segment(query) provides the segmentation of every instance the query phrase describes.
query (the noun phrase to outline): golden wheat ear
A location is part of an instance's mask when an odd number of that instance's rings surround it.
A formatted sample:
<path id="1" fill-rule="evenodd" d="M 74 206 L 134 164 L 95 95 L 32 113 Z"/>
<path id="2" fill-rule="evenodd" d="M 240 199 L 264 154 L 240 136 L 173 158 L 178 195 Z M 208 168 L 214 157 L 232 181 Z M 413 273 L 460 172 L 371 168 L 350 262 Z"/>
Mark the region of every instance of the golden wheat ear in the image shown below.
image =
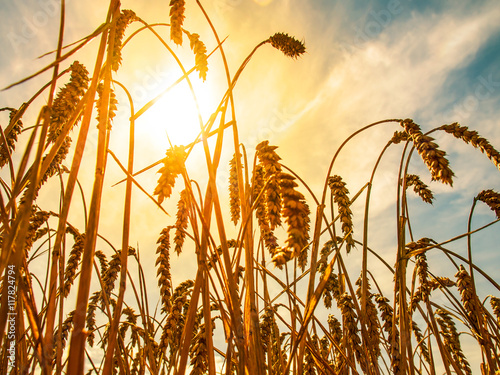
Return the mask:
<path id="1" fill-rule="evenodd" d="M 264 194 L 266 209 L 266 215 L 270 230 L 272 230 L 281 225 L 281 215 L 282 201 L 280 193 L 280 174 L 282 168 L 280 162 L 281 159 L 276 152 L 277 146 L 270 146 L 268 141 L 264 141 L 256 146 L 256 153 L 259 160 L 263 167 L 264 173 L 264 178 L 266 182 Z"/>
<path id="2" fill-rule="evenodd" d="M 136 14 L 132 10 L 124 9 L 121 13 L 116 22 L 116 29 L 114 39 L 113 50 L 113 54 L 111 64 L 113 71 L 118 71 L 122 61 L 121 50 L 122 44 L 122 40 L 126 29 L 128 25 L 137 20 Z"/>
<path id="3" fill-rule="evenodd" d="M 189 215 L 190 197 L 188 189 L 185 189 L 181 191 L 179 200 L 177 204 L 177 208 L 175 230 L 176 228 L 174 239 L 175 246 L 175 250 L 178 255 L 182 252 L 182 248 L 185 240 L 186 232 L 189 220 Z"/>
<path id="4" fill-rule="evenodd" d="M 422 133 L 419 126 L 410 119 L 406 119 L 401 122 L 401 125 L 412 140 L 417 151 L 428 168 L 431 173 L 432 180 L 440 181 L 445 184 L 452 186 L 454 173 L 449 166 L 449 161 L 445 158 L 446 153 L 439 149 L 433 138 Z"/>
<path id="5" fill-rule="evenodd" d="M 263 165 L 259 163 L 255 167 L 253 173 L 252 201 L 255 206 L 255 214 L 260 230 L 261 236 L 267 249 L 273 258 L 279 246 L 276 237 L 269 226 L 269 223 L 266 212 L 266 204 L 264 198 L 265 191 L 263 190 L 265 185 L 265 173 Z"/>
<path id="6" fill-rule="evenodd" d="M 230 208 L 231 220 L 236 226 L 240 218 L 240 202 L 238 181 L 237 168 L 236 170 L 237 164 L 236 159 L 237 153 L 235 153 L 230 161 L 229 190 L 230 204 Z"/>
<path id="7" fill-rule="evenodd" d="M 430 364 L 431 362 L 430 353 L 425 341 L 425 336 L 423 335 L 421 330 L 417 324 L 413 321 L 412 322 L 411 327 L 414 334 L 421 354 L 425 361 Z"/>
<path id="8" fill-rule="evenodd" d="M 340 285 L 338 279 L 338 277 L 333 271 L 328 278 L 323 292 L 323 301 L 326 308 L 332 308 L 332 303 L 334 297 L 338 301 L 341 294 L 340 291 Z M 321 273 L 322 277 L 324 274 L 324 269 Z"/>
<path id="9" fill-rule="evenodd" d="M 199 38 L 201 37 L 195 33 L 190 33 L 184 30 L 188 37 L 190 41 L 190 49 L 194 52 L 195 56 L 195 68 L 199 73 L 199 77 L 205 81 L 207 76 L 208 68 L 208 61 L 207 50 L 205 45 Z"/>
<path id="10" fill-rule="evenodd" d="M 474 285 L 473 281 L 469 274 L 461 264 L 459 270 L 455 275 L 457 281 L 456 285 L 461 297 L 462 302 L 463 306 L 468 318 L 472 324 L 476 327 L 480 327 L 479 325 L 482 320 L 483 314 L 483 307 L 478 299 Z"/>
<path id="11" fill-rule="evenodd" d="M 185 16 L 184 17 L 185 5 L 185 0 L 170 0 L 170 36 L 174 43 L 178 45 L 182 45 L 182 27 Z"/>
<path id="12" fill-rule="evenodd" d="M 307 258 L 309 238 L 310 220 L 309 218 L 310 210 L 302 193 L 296 190 L 297 184 L 293 176 L 286 173 L 280 173 L 280 179 L 281 195 L 283 204 L 282 215 L 288 225 L 287 232 L 288 236 L 286 242 L 287 246 L 298 260 L 299 267 L 304 270 L 307 262 Z"/>
<path id="13" fill-rule="evenodd" d="M 299 41 L 293 37 L 292 37 L 285 33 L 278 32 L 276 33 L 268 39 L 272 46 L 280 51 L 287 56 L 292 58 L 296 58 L 305 53 L 306 49 L 304 43 Z"/>
<path id="14" fill-rule="evenodd" d="M 472 374 L 472 371 L 468 362 L 462 350 L 459 337 L 459 334 L 456 328 L 455 324 L 449 314 L 445 310 L 441 309 L 437 309 L 435 312 L 437 316 L 436 319 L 441 329 L 441 334 L 444 340 L 444 344 L 450 352 L 454 360 L 461 368 L 467 375 Z"/>
<path id="15" fill-rule="evenodd" d="M 153 194 L 158 196 L 158 202 L 161 204 L 165 198 L 169 198 L 171 196 L 172 190 L 175 184 L 175 180 L 178 175 L 181 174 L 184 169 L 184 165 L 187 155 L 184 146 L 175 146 L 167 150 L 165 159 L 163 160 L 164 166 L 157 172 L 161 174 Z"/>
<path id="16" fill-rule="evenodd" d="M 479 135 L 477 131 L 470 130 L 465 126 L 460 126 L 457 122 L 449 125 L 443 125 L 438 129 L 443 130 L 450 134 L 452 134 L 455 138 L 463 140 L 465 143 L 470 144 L 474 147 L 480 149 L 493 163 L 497 168 L 500 168 L 500 153 L 490 144 L 488 140 L 483 137 Z"/>
<path id="17" fill-rule="evenodd" d="M 407 132 L 406 134 L 406 131 L 395 131 L 392 138 L 391 138 L 389 142 L 393 144 L 398 144 L 402 142 L 405 142 L 409 140 L 409 136 Z"/>
<path id="18" fill-rule="evenodd" d="M 398 320 L 394 318 L 394 310 L 390 304 L 388 299 L 380 294 L 374 294 L 375 299 L 379 311 L 381 316 L 381 320 L 383 330 L 389 335 L 390 339 L 390 346 L 389 350 L 391 358 L 391 366 L 395 374 L 400 373 L 401 359 L 401 354 L 399 348 L 399 339 Z"/>
<path id="19" fill-rule="evenodd" d="M 484 190 L 480 192 L 476 198 L 476 199 L 485 203 L 495 214 L 497 218 L 500 218 L 500 194 L 490 189 L 486 190 Z"/>
<path id="20" fill-rule="evenodd" d="M 423 183 L 418 175 L 411 174 L 407 174 L 405 178 L 407 188 L 412 186 L 415 193 L 425 202 L 431 204 L 434 198 L 433 193 L 425 183 Z"/>
<path id="21" fill-rule="evenodd" d="M 358 317 L 355 310 L 351 295 L 344 293 L 339 297 L 338 306 L 341 311 L 344 323 L 344 327 L 347 337 L 347 343 L 350 347 L 350 351 L 354 353 L 362 371 L 365 373 L 367 372 L 367 359 L 363 352 L 359 335 L 359 331 L 357 324 Z"/>
<path id="22" fill-rule="evenodd" d="M 172 285 L 170 265 L 170 244 L 169 233 L 171 228 L 167 227 L 162 230 L 157 241 L 158 246 L 156 252 L 158 256 L 156 261 L 158 281 L 158 285 L 160 288 L 160 296 L 162 304 L 162 311 L 168 314 L 171 310 L 171 305 Z"/>
<path id="23" fill-rule="evenodd" d="M 490 295 L 490 304 L 497 319 L 498 324 L 500 325 L 500 298 L 495 297 Z"/>
<path id="24" fill-rule="evenodd" d="M 350 208 L 350 200 L 348 196 L 349 192 L 350 191 L 346 188 L 346 184 L 339 175 L 335 175 L 328 178 L 328 186 L 330 187 L 333 197 L 335 203 L 337 203 L 342 230 L 345 238 L 346 246 L 346 250 L 348 254 L 353 246 L 354 247 L 353 233 L 352 212 Z"/>
<path id="25" fill-rule="evenodd" d="M 64 273 L 64 283 L 62 293 L 63 297 L 67 297 L 73 284 L 78 269 L 81 256 L 83 252 L 85 238 L 85 234 L 75 233 L 74 237 L 74 241 L 75 241 L 69 256 Z"/>
<path id="26" fill-rule="evenodd" d="M 87 340 L 88 344 L 92 347 L 94 346 L 95 334 L 96 329 L 97 331 L 96 316 L 96 312 L 98 308 L 98 304 L 103 298 L 101 291 L 95 291 L 89 299 L 88 304 L 87 312 L 85 322 L 85 326 L 88 333 L 87 336 Z"/>
<path id="27" fill-rule="evenodd" d="M 15 145 L 17 141 L 18 137 L 22 130 L 23 124 L 20 118 L 13 122 L 16 117 L 18 110 L 11 108 L 4 108 L 10 110 L 9 121 L 9 127 L 11 130 L 7 133 L 2 135 L 2 138 L 0 138 L 0 168 L 6 165 L 15 149 Z"/>
<path id="28" fill-rule="evenodd" d="M 356 280 L 357 289 L 355 293 L 359 300 L 362 300 L 363 289 L 365 288 L 364 282 L 366 282 L 366 292 L 365 320 L 367 332 L 368 334 L 363 339 L 363 346 L 369 350 L 371 357 L 368 359 L 371 366 L 376 366 L 377 359 L 381 353 L 380 347 L 381 343 L 380 334 L 380 324 L 377 315 L 377 311 L 374 303 L 373 302 L 373 295 L 370 290 L 370 284 L 368 278 L 363 279 L 362 275 Z"/>
<path id="29" fill-rule="evenodd" d="M 194 336 L 190 348 L 190 355 L 191 359 L 190 363 L 192 367 L 191 374 L 200 374 L 198 375 L 206 374 L 208 370 L 208 352 L 206 338 L 206 330 L 205 323 L 200 324 L 197 332 Z M 215 318 L 212 318 L 212 325 L 213 325 Z"/>
<path id="30" fill-rule="evenodd" d="M 88 88 L 90 79 L 87 71 L 84 65 L 80 64 L 78 61 L 74 61 L 70 67 L 71 74 L 69 82 L 64 87 L 60 89 L 54 101 L 50 111 L 50 124 L 47 138 L 49 143 L 55 142 L 59 136 L 65 124 L 70 120 L 74 113 L 79 102 L 83 97 Z"/>

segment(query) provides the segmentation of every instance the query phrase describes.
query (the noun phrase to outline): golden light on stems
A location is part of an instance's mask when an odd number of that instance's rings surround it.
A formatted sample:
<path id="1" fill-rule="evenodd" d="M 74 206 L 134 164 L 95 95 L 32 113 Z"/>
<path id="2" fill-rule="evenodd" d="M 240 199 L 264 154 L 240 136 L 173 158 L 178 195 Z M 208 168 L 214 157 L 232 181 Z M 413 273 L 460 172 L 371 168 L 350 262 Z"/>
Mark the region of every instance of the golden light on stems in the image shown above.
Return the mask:
<path id="1" fill-rule="evenodd" d="M 158 195 L 158 202 L 161 204 L 165 198 L 169 198 L 172 193 L 172 190 L 175 184 L 176 179 L 183 171 L 186 158 L 186 153 L 183 146 L 175 146 L 168 149 L 166 153 L 166 156 L 163 161 L 164 166 L 157 172 L 160 173 L 157 186 L 154 191 L 153 195 Z"/>
<path id="2" fill-rule="evenodd" d="M 216 39 L 201 40 L 198 34 L 184 29 L 185 1 L 171 0 L 168 15 L 170 23 L 148 24 L 131 11 L 119 10 L 119 2 L 113 0 L 108 21 L 77 46 L 67 43 L 70 51 L 41 72 L 64 65 L 65 70 L 49 83 L 56 97 L 43 107 L 35 127 L 24 127 L 26 108 L 34 103 L 31 99 L 18 109 L 3 107 L 9 126 L 0 128 L 0 166 L 5 168 L 0 187 L 0 270 L 3 277 L 0 310 L 0 341 L 13 345 L 24 369 L 49 373 L 86 372 L 86 352 L 99 373 L 185 373 L 190 363 L 192 374 L 213 373 L 289 374 L 362 372 L 372 375 L 387 373 L 452 371 L 469 374 L 476 370 L 467 355 L 484 359 L 478 368 L 485 373 L 498 373 L 497 347 L 500 298 L 491 295 L 489 306 L 477 285 L 485 281 L 500 291 L 500 285 L 476 263 L 444 247 L 449 243 L 483 230 L 486 226 L 447 240 L 413 239 L 415 217 L 405 205 L 408 186 L 428 204 L 437 199 L 419 176 L 410 172 L 413 145 L 430 171 L 432 179 L 451 185 L 453 175 L 444 151 L 413 120 L 391 119 L 372 123 L 352 133 L 336 151 L 320 188 L 325 194 L 320 203 L 313 188 L 277 153 L 278 147 L 265 140 L 257 145 L 254 160 L 239 141 L 233 89 L 259 47 L 268 44 L 294 60 L 306 53 L 304 44 L 286 33 L 277 33 L 256 46 L 232 76 L 224 52 L 229 47 L 221 42 L 208 15 L 206 19 Z M 398 122 L 402 127 L 389 138 L 377 163 L 388 148 L 402 151 L 401 162 L 392 166 L 400 173 L 393 182 L 396 195 L 387 195 L 388 203 L 397 205 L 398 223 L 387 238 L 399 254 L 393 269 L 394 251 L 387 256 L 379 244 L 371 248 L 366 235 L 361 242 L 352 228 L 357 215 L 351 204 L 364 193 L 369 197 L 378 167 L 374 167 L 368 182 L 351 196 L 341 175 L 332 173 L 338 153 L 357 135 L 382 124 L 395 126 Z M 162 77 L 148 93 L 148 102 L 136 111 L 134 94 L 114 74 L 127 64 L 124 36 L 133 20 L 140 22 L 177 64 L 169 76 L 168 88 Z M 99 134 L 91 203 L 86 203 L 87 185 L 81 187 L 81 195 L 73 194 L 87 161 L 88 129 L 97 115 Z M 156 164 L 134 173 L 134 127 L 137 120 L 151 139 L 147 153 L 160 146 L 167 153 Z M 442 130 L 482 151 L 498 167 L 497 150 L 476 132 L 456 123 L 429 130 Z M 108 155 L 121 169 L 127 185 L 122 212 L 107 202 Z M 207 46 L 223 56 L 223 75 L 228 79 L 218 99 L 208 69 Z M 67 59 L 98 35 L 102 39 L 92 76 L 80 62 Z M 132 249 L 128 244 L 138 220 L 137 210 L 154 214 L 156 230 L 139 234 L 152 238 Z M 109 140 L 119 139 L 125 128 L 129 133 L 127 169 L 113 151 Z M 102 219 L 110 217 L 123 215 L 122 246 L 116 245 Z M 499 217 L 500 195 L 493 189 L 482 190 L 472 201 L 486 204 Z M 452 266 L 466 262 L 474 274 L 457 265 L 456 282 L 438 273 L 443 259 Z M 352 270 L 359 271 L 360 256 L 343 252 L 344 243 L 348 252 L 357 244 L 363 244 L 362 276 L 355 282 Z M 460 343 L 459 325 L 470 340 L 477 340 L 479 353 Z M 367 198 L 360 233 L 368 233 L 368 224 L 373 220 Z M 39 196 L 49 196 L 61 204 L 52 212 Z M 176 216 L 165 215 L 156 208 L 176 204 Z M 147 197 L 146 203 L 133 205 L 132 190 Z M 218 185 L 225 167 L 229 176 L 229 190 Z M 314 235 L 310 235 L 310 211 L 316 212 Z M 12 330 L 7 314 L 16 313 L 18 325 Z M 117 115 L 124 105 L 131 115 L 124 118 Z M 222 369 L 217 362 L 217 352 L 226 358 Z M 157 186 L 146 188 L 140 184 L 145 180 Z M 180 274 L 188 274 L 187 281 L 176 281 Z M 181 261 L 171 257 L 172 250 L 181 255 Z M 207 164 L 196 163 L 201 152 Z M 384 269 L 382 278 L 370 269 Z M 368 280 L 380 291 L 373 295 Z M 392 230 L 385 224 L 369 228 Z M 177 52 L 186 49 L 188 62 Z M 131 38 L 141 38 L 137 28 Z M 120 200 L 120 189 L 111 192 Z M 124 91 L 126 100 L 116 100 Z M 105 359 L 101 365 L 93 356 Z M 233 154 L 229 165 L 224 158 Z M 182 47 L 182 38 L 190 41 Z"/>

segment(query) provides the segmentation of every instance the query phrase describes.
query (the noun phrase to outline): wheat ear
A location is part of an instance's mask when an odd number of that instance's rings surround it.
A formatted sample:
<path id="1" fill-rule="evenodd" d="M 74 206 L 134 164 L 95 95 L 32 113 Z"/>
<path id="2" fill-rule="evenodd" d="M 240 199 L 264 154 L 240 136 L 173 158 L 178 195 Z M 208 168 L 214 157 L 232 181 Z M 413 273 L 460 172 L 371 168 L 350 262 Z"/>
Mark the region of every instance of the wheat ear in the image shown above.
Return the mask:
<path id="1" fill-rule="evenodd" d="M 294 58 L 298 57 L 304 53 L 306 49 L 304 43 L 301 42 L 285 33 L 277 32 L 266 41 L 270 42 L 273 47 L 279 50 L 284 54 L 289 57 Z"/>
<path id="2" fill-rule="evenodd" d="M 348 254 L 353 246 L 354 247 L 353 233 L 352 212 L 350 206 L 350 200 L 348 196 L 349 192 L 350 191 L 346 188 L 346 184 L 339 175 L 335 175 L 328 178 L 328 186 L 330 187 L 333 197 L 335 203 L 337 203 L 342 230 L 345 238 L 346 248 Z"/>
<path id="3" fill-rule="evenodd" d="M 172 282 L 170 268 L 170 252 L 169 254 L 170 247 L 169 236 L 170 226 L 162 230 L 159 238 L 157 241 L 158 247 L 156 252 L 158 256 L 156 261 L 158 281 L 158 285 L 160 288 L 160 296 L 162 303 L 162 311 L 168 313 L 170 312 L 171 308 Z"/>
<path id="4" fill-rule="evenodd" d="M 437 314 L 436 320 L 440 326 L 442 335 L 444 339 L 444 343 L 449 349 L 454 361 L 459 364 L 462 369 L 467 375 L 471 375 L 472 373 L 470 366 L 462 350 L 460 342 L 459 335 L 456 329 L 455 325 L 453 321 L 447 312 L 441 309 L 437 309 L 435 313 Z"/>
<path id="5" fill-rule="evenodd" d="M 117 18 L 116 23 L 116 27 L 114 36 L 113 51 L 112 61 L 111 62 L 112 70 L 116 72 L 121 64 L 122 58 L 121 54 L 122 40 L 126 29 L 128 25 L 137 20 L 137 16 L 132 10 L 124 9 Z"/>
<path id="6" fill-rule="evenodd" d="M 188 189 L 183 189 L 180 194 L 180 197 L 177 206 L 176 220 L 175 229 L 176 229 L 174 239 L 175 248 L 175 252 L 179 255 L 181 253 L 183 245 L 185 240 L 186 232 L 188 226 L 189 218 L 190 195 Z"/>
<path id="7" fill-rule="evenodd" d="M 448 160 L 445 157 L 446 153 L 439 149 L 433 138 L 422 133 L 419 126 L 410 119 L 405 119 L 400 124 L 411 138 L 419 154 L 431 173 L 432 179 L 452 186 L 454 173 L 450 168 Z"/>
<path id="8" fill-rule="evenodd" d="M 500 218 L 500 194 L 490 189 L 488 190 L 484 190 L 479 193 L 476 199 L 483 202 L 488 205 L 489 208 L 493 211 L 494 211 L 497 218 Z"/>
<path id="9" fill-rule="evenodd" d="M 178 175 L 181 174 L 184 169 L 184 163 L 187 156 L 184 146 L 175 146 L 167 150 L 166 155 L 163 161 L 164 166 L 157 172 L 161 174 L 153 194 L 158 196 L 158 202 L 161 204 L 165 198 L 169 198 L 171 196 L 172 190 L 175 184 L 175 180 Z"/>
<path id="10" fill-rule="evenodd" d="M 175 44 L 180 45 L 182 44 L 182 27 L 185 16 L 184 17 L 185 5 L 185 0 L 170 0 L 170 34 L 171 40 L 173 40 Z"/>
<path id="11" fill-rule="evenodd" d="M 205 44 L 198 38 L 200 38 L 198 34 L 194 33 L 193 34 L 186 32 L 190 41 L 190 49 L 194 52 L 195 56 L 195 68 L 199 73 L 199 77 L 205 81 L 207 76 L 208 68 L 208 63 L 207 50 Z"/>
<path id="12" fill-rule="evenodd" d="M 445 131 L 450 134 L 451 134 L 456 138 L 463 140 L 465 143 L 470 144 L 474 147 L 480 149 L 493 163 L 497 168 L 500 168 L 500 153 L 490 144 L 488 140 L 478 134 L 477 131 L 470 131 L 466 126 L 461 126 L 457 123 L 452 123 L 454 124 L 440 126 L 440 129 Z"/>
<path id="13" fill-rule="evenodd" d="M 238 222 L 240 217 L 240 202 L 238 182 L 238 177 L 236 168 L 237 164 L 236 159 L 237 154 L 235 153 L 230 161 L 229 191 L 230 203 L 230 209 L 231 219 L 236 226 Z"/>
<path id="14" fill-rule="evenodd" d="M 21 119 L 18 119 L 13 125 L 12 123 L 18 112 L 16 109 L 10 109 L 10 119 L 9 124 L 13 126 L 8 134 L 4 134 L 5 138 L 4 142 L 1 142 L 0 149 L 0 168 L 6 165 L 9 159 L 9 157 L 15 149 L 15 145 L 17 141 L 18 137 L 22 130 L 23 126 Z"/>
<path id="15" fill-rule="evenodd" d="M 434 198 L 432 192 L 425 183 L 423 183 L 418 175 L 411 174 L 407 174 L 405 178 L 406 187 L 414 186 L 413 187 L 414 192 L 425 202 L 431 204 Z"/>

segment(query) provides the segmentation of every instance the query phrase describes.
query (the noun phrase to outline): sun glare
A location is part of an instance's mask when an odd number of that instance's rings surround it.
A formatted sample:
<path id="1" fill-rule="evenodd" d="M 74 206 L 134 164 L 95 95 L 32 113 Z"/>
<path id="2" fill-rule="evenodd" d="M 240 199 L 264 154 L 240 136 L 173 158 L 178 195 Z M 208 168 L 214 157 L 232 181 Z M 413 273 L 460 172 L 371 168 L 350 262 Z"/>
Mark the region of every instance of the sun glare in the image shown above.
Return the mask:
<path id="1" fill-rule="evenodd" d="M 213 84 L 208 82 L 202 82 L 196 80 L 192 82 L 196 100 L 194 99 L 193 94 L 188 85 L 184 82 L 171 89 L 165 94 L 149 109 L 141 116 L 145 130 L 152 143 L 164 150 L 169 147 L 169 141 L 174 145 L 186 145 L 194 141 L 200 132 L 200 115 L 203 125 L 215 110 L 218 104 L 218 98 L 215 94 L 215 88 Z"/>

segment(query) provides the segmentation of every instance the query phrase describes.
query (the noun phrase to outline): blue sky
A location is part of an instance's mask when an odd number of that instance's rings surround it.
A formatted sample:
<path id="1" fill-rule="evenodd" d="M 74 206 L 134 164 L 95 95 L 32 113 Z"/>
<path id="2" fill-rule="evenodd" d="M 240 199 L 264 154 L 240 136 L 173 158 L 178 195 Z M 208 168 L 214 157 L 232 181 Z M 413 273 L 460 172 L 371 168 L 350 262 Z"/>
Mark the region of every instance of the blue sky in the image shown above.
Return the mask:
<path id="1" fill-rule="evenodd" d="M 278 31 L 288 32 L 306 43 L 307 53 L 296 61 L 288 60 L 269 46 L 262 47 L 248 66 L 235 91 L 242 141 L 250 148 L 265 138 L 280 146 L 280 152 L 285 162 L 306 178 L 317 193 L 321 190 L 330 156 L 343 139 L 351 132 L 368 123 L 386 118 L 412 118 L 426 130 L 444 123 L 458 122 L 477 130 L 495 145 L 500 145 L 499 109 L 500 97 L 500 7 L 493 1 L 434 2 L 405 0 L 340 2 L 336 1 L 305 2 L 289 0 L 218 0 L 204 4 L 222 36 L 228 36 L 226 49 L 233 73 L 253 46 Z M 51 58 L 35 59 L 55 47 L 58 24 L 58 2 L 54 0 L 31 0 L 20 3 L 9 0 L 1 0 L 1 19 L 0 84 L 4 87 L 47 64 Z M 450 160 L 457 175 L 456 190 L 449 196 L 466 201 L 483 189 L 500 186 L 497 171 L 479 152 L 464 146 L 447 136 L 439 135 L 438 141 L 455 160 Z M 337 172 L 344 175 L 354 191 L 362 185 L 373 158 L 398 126 L 386 126 L 370 133 L 347 153 Z M 89 33 L 103 21 L 106 10 L 97 0 L 86 4 L 67 3 L 66 41 L 74 41 Z M 46 74 L 20 86 L 0 93 L 1 106 L 17 107 L 50 76 Z M 121 7 L 134 9 L 138 15 L 150 22 L 167 20 L 167 5 L 158 1 L 143 2 L 123 1 Z M 210 49 L 215 43 L 197 8 L 188 2 L 186 27 L 199 33 Z M 151 59 L 136 64 L 131 56 L 133 69 L 124 65 L 133 81 L 155 70 L 156 49 L 150 49 Z M 91 70 L 95 47 L 94 43 L 77 56 Z M 380 185 L 389 186 L 396 169 L 388 166 Z M 209 77 L 221 78 L 214 59 Z M 150 160 L 162 158 L 163 149 L 151 153 Z M 450 189 L 432 183 L 437 192 L 450 193 Z M 420 172 L 424 171 L 416 157 L 413 163 Z"/>
<path id="2" fill-rule="evenodd" d="M 213 0 L 204 4 L 221 36 L 228 38 L 225 44 L 231 71 L 235 72 L 240 63 L 256 44 L 278 31 L 286 32 L 305 42 L 308 52 L 296 61 L 287 59 L 268 45 L 261 48 L 247 67 L 235 90 L 236 104 L 241 140 L 249 151 L 264 138 L 279 146 L 278 151 L 285 164 L 303 176 L 316 194 L 320 195 L 330 159 L 341 142 L 352 132 L 369 123 L 388 118 L 412 118 L 426 131 L 443 124 L 457 122 L 476 130 L 500 149 L 500 7 L 497 1 L 439 1 L 395 0 L 384 1 Z M 430 185 L 436 196 L 436 203 L 431 208 L 416 200 L 411 200 L 417 237 L 430 236 L 440 242 L 463 232 L 473 197 L 484 189 L 500 190 L 499 172 L 484 155 L 447 135 L 437 133 L 437 142 L 449 155 L 452 168 L 457 176 L 453 189 L 433 182 L 416 154 L 409 168 Z M 58 23 L 57 0 L 0 0 L 0 86 L 4 87 L 47 64 L 50 58 L 37 61 L 36 57 L 55 48 Z M 373 193 L 371 236 L 380 250 L 391 256 L 393 237 L 386 234 L 386 228 L 393 229 L 395 187 L 398 162 L 402 148 L 396 145 L 388 154 L 377 176 Z M 382 126 L 361 136 L 345 150 L 334 172 L 343 176 L 353 194 L 366 182 L 376 157 L 387 141 L 399 127 L 395 124 Z M 119 76 L 140 94 L 137 81 L 144 83 L 146 78 L 161 76 L 170 63 L 158 47 L 132 45 Z M 104 21 L 107 9 L 97 0 L 85 2 L 68 2 L 66 41 L 74 41 L 89 33 Z M 137 216 L 142 223 L 133 239 L 145 249 L 153 249 L 158 234 L 166 221 L 147 200 L 139 199 Z M 138 15 L 149 22 L 168 21 L 168 1 L 123 1 L 121 7 L 134 9 Z M 488 230 L 478 244 L 478 258 L 486 270 L 493 273 L 500 268 L 500 254 L 493 230 Z M 46 74 L 19 87 L 0 93 L 0 106 L 17 107 L 50 77 Z M 215 45 L 209 29 L 193 1 L 188 0 L 185 28 L 198 32 L 210 51 Z M 138 162 L 137 169 L 163 157 L 167 145 L 163 129 L 160 137 L 165 146 L 150 147 L 156 140 L 143 136 L 144 164 Z M 216 81 L 223 81 L 219 61 L 214 58 L 210 62 L 208 83 L 218 95 L 222 92 Z M 96 47 L 95 42 L 77 56 L 91 70 Z M 495 217 L 485 207 L 477 207 L 476 223 L 486 223 Z M 142 182 L 153 190 L 157 177 L 151 172 Z M 102 229 L 113 230 L 113 214 L 108 221 L 102 220 Z M 119 178 L 119 172 L 111 171 L 110 184 Z M 152 96 L 162 88 L 154 86 L 150 91 Z M 226 163 L 232 153 L 229 149 L 223 158 Z M 221 168 L 221 176 L 227 175 L 227 168 Z M 165 74 L 167 81 L 177 74 Z M 123 140 L 116 134 L 116 144 Z M 149 228 L 152 235 L 142 235 Z M 89 177 L 93 166 L 89 164 Z"/>
<path id="3" fill-rule="evenodd" d="M 338 2 L 334 1 L 305 2 L 289 0 L 216 0 L 205 5 L 221 36 L 229 36 L 225 46 L 233 73 L 253 46 L 278 31 L 285 31 L 306 43 L 307 53 L 296 61 L 287 59 L 269 46 L 262 47 L 247 67 L 236 89 L 236 106 L 242 142 L 250 149 L 265 138 L 278 145 L 283 161 L 304 177 L 316 194 L 320 194 L 331 155 L 348 134 L 366 124 L 386 118 L 413 118 L 425 131 L 444 123 L 458 122 L 478 131 L 494 145 L 500 145 L 499 109 L 500 99 L 500 23 L 500 7 L 493 1 L 432 2 L 407 0 Z M 8 0 L 1 0 L 1 19 L 0 83 L 4 87 L 47 64 L 51 58 L 35 59 L 55 47 L 58 24 L 58 2 L 54 0 L 32 0 L 21 3 Z M 498 187 L 500 182 L 495 168 L 478 152 L 445 135 L 438 135 L 438 141 L 452 158 L 451 163 L 457 176 L 454 190 L 432 183 L 439 199 L 467 204 L 481 189 Z M 383 126 L 361 137 L 346 151 L 335 172 L 344 176 L 353 193 L 367 180 L 374 158 L 398 126 Z M 103 21 L 106 10 L 97 0 L 86 4 L 67 3 L 66 41 L 74 41 L 89 33 Z M 143 53 L 126 55 L 131 61 L 120 77 L 133 83 L 161 70 L 157 66 L 166 60 L 152 47 L 149 60 L 139 59 Z M 17 107 L 50 76 L 46 74 L 20 86 L 0 93 L 1 106 Z M 167 20 L 167 5 L 158 1 L 143 2 L 123 1 L 121 7 L 134 9 L 139 16 L 150 22 Z M 210 50 L 214 45 L 213 38 L 198 9 L 188 1 L 185 27 L 200 34 Z M 388 188 L 393 192 L 398 150 L 388 162 L 378 180 L 380 198 Z M 91 71 L 95 42 L 77 56 Z M 212 60 L 209 77 L 221 80 L 220 62 Z M 386 199 L 378 199 L 373 213 L 384 212 L 393 203 Z M 417 157 L 411 164 L 427 183 L 431 181 Z M 165 148 L 160 147 L 144 156 L 148 162 L 162 158 Z M 449 216 L 460 223 L 459 216 L 449 212 Z M 155 176 L 150 176 L 149 185 L 154 185 Z"/>

